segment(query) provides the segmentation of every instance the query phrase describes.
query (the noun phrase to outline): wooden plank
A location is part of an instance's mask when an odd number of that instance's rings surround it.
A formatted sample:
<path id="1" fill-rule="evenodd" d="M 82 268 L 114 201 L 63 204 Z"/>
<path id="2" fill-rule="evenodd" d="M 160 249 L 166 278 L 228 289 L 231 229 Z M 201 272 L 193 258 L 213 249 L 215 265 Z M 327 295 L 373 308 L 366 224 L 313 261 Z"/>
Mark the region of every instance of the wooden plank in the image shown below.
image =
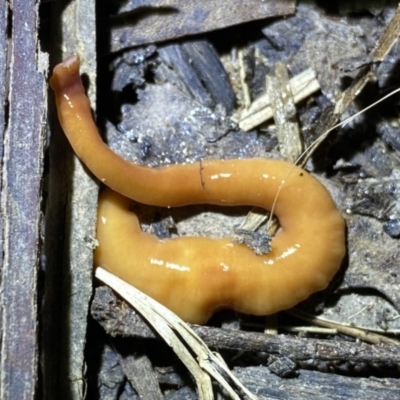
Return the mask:
<path id="1" fill-rule="evenodd" d="M 318 400 L 323 399 L 337 400 L 358 399 L 380 400 L 387 399 L 398 399 L 400 395 L 398 380 L 393 378 L 372 378 L 350 377 L 324 373 L 316 371 L 301 371 L 299 376 L 294 379 L 280 378 L 269 371 L 267 367 L 260 366 L 247 368 L 237 367 L 234 370 L 235 375 L 254 393 L 262 399 Z"/>
<path id="2" fill-rule="evenodd" d="M 291 14 L 295 12 L 295 0 L 264 1 L 244 0 L 227 0 L 222 3 L 218 0 L 191 1 L 183 0 L 155 0 L 147 2 L 132 0 L 121 11 L 120 15 L 114 18 L 111 40 L 111 51 L 113 52 L 134 46 L 157 42 L 206 32 L 250 21 Z"/>
<path id="3" fill-rule="evenodd" d="M 41 187 L 43 164 L 44 127 L 47 107 L 45 70 L 47 70 L 47 60 L 43 58 L 37 46 L 37 35 L 38 17 L 37 2 L 33 0 L 12 0 L 9 5 L 12 10 L 10 46 L 10 77 L 8 98 L 9 106 L 9 115 L 5 132 L 1 202 L 2 215 L 4 227 L 4 254 L 1 291 L 2 317 L 1 378 L 0 399 L 34 399 L 36 395 L 38 366 L 37 282 L 39 258 L 39 250 Z M 1 29 L 5 28 L 3 21 Z M 3 44 L 2 49 L 8 48 Z"/>
<path id="4" fill-rule="evenodd" d="M 0 53 L 0 159 L 3 159 L 3 147 L 6 123 L 5 117 L 6 103 L 5 97 L 6 95 L 6 81 L 7 59 L 7 28 L 8 8 L 6 2 L 2 2 L 0 5 L 0 49 L 4 49 Z M 0 218 L 0 271 L 2 271 L 3 259 L 3 220 Z M 0 325 L 1 323 L 1 313 L 2 311 L 0 306 Z M 0 180 L 2 172 L 0 169 Z"/>
<path id="5" fill-rule="evenodd" d="M 96 183 L 73 154 L 58 124 L 54 103 L 50 101 L 52 109 L 51 138 L 49 153 L 49 192 L 46 210 L 46 240 L 45 245 L 46 265 L 45 300 L 43 327 L 43 399 L 61 398 L 71 400 L 84 398 L 86 387 L 86 366 L 84 355 L 86 342 L 88 306 L 92 292 L 92 271 L 98 187 Z M 79 53 L 82 61 L 82 73 L 89 77 L 90 84 L 88 94 L 93 107 L 96 103 L 96 26 L 95 1 L 78 0 L 73 2 L 58 1 L 52 6 L 53 44 L 51 63 L 53 66 L 71 53 Z"/>

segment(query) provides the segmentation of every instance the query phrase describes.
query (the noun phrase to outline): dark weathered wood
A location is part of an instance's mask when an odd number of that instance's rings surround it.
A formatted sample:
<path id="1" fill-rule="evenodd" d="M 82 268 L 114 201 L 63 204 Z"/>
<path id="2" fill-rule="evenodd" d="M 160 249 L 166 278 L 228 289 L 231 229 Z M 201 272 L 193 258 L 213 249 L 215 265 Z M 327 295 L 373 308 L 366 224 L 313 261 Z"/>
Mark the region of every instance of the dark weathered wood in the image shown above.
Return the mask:
<path id="1" fill-rule="evenodd" d="M 112 31 L 111 46 L 111 51 L 118 51 L 129 47 L 171 39 L 205 32 L 239 24 L 244 22 L 277 16 L 288 15 L 294 13 L 296 1 L 292 0 L 281 0 L 260 2 L 251 0 L 231 0 L 222 2 L 218 0 L 197 1 L 177 0 L 164 0 L 152 1 L 150 6 L 143 6 L 143 1 L 131 0 L 123 9 L 121 15 L 114 20 L 115 27 Z"/>
<path id="2" fill-rule="evenodd" d="M 269 355 L 286 357 L 299 362 L 309 360 L 333 362 L 334 361 L 352 361 L 356 363 L 379 363 L 383 365 L 400 364 L 400 352 L 397 347 L 386 345 L 371 345 L 364 343 L 295 337 L 282 335 L 266 335 L 262 333 L 222 329 L 205 326 L 192 325 L 193 330 L 211 348 L 255 352 L 263 352 Z M 99 287 L 96 292 L 92 305 L 92 316 L 103 326 L 107 333 L 113 336 L 136 337 L 153 339 L 158 337 L 141 317 L 124 302 L 118 299 L 108 287 Z"/>
<path id="3" fill-rule="evenodd" d="M 46 232 L 45 253 L 47 262 L 44 298 L 42 355 L 43 375 L 43 399 L 61 398 L 71 400 L 84 398 L 86 365 L 84 358 L 86 335 L 88 306 L 92 290 L 92 270 L 98 186 L 79 161 L 74 156 L 58 124 L 53 102 L 50 100 L 51 114 L 51 137 L 49 153 L 49 192 L 46 207 Z M 53 66 L 67 56 L 74 52 L 79 53 L 82 61 L 82 72 L 88 76 L 90 82 L 88 94 L 94 108 L 96 88 L 95 15 L 94 1 L 84 0 L 71 2 L 67 0 L 55 1 L 52 8 L 53 46 L 51 62 Z"/>
<path id="4" fill-rule="evenodd" d="M 215 105 L 208 92 L 204 87 L 199 77 L 193 68 L 188 57 L 180 44 L 169 44 L 158 49 L 158 52 L 161 58 L 169 68 L 164 72 L 167 74 L 172 74 L 173 70 L 179 77 L 185 87 L 193 98 L 201 104 L 210 108 Z M 170 81 L 174 82 L 173 78 L 167 75 L 166 78 Z"/>
<path id="5" fill-rule="evenodd" d="M 400 387 L 397 379 L 360 378 L 349 377 L 312 371 L 301 371 L 300 375 L 294 379 L 283 379 L 273 374 L 265 367 L 259 367 L 239 368 L 234 368 L 234 373 L 249 390 L 261 398 L 275 399 L 308 400 L 312 400 L 329 399 L 333 400 L 356 399 L 383 400 L 396 399 L 400 397 Z"/>
<path id="6" fill-rule="evenodd" d="M 10 73 L 10 80 L 8 97 L 9 105 L 9 116 L 5 137 L 4 158 L 1 202 L 4 227 L 4 259 L 2 275 L 1 297 L 3 324 L 1 356 L 1 399 L 35 399 L 38 375 L 37 283 L 39 256 L 39 233 L 42 171 L 43 163 L 44 124 L 46 113 L 46 82 L 44 72 L 47 68 L 47 63 L 40 54 L 37 45 L 37 1 L 14 0 L 9 4 L 12 9 Z"/>
<path id="7" fill-rule="evenodd" d="M 6 81 L 7 59 L 7 30 L 8 6 L 6 2 L 2 2 L 0 5 L 0 49 L 4 50 L 0 52 L 0 159 L 3 159 L 3 147 L 6 123 L 5 116 L 6 106 L 5 102 L 6 90 Z M 3 220 L 0 219 L 0 271 L 2 270 L 3 260 Z M 1 312 L 1 307 L 0 310 L 0 328 L 2 323 Z M 0 169 L 0 180 L 2 172 Z"/>
<path id="8" fill-rule="evenodd" d="M 127 356 L 120 361 L 123 370 L 128 379 L 139 395 L 142 400 L 162 400 L 163 398 L 155 372 L 151 363 L 147 356 L 136 357 L 134 356 Z"/>
<path id="9" fill-rule="evenodd" d="M 232 113 L 235 103 L 235 95 L 230 85 L 228 76 L 222 65 L 218 54 L 212 45 L 207 40 L 198 40 L 178 44 L 173 44 L 158 48 L 159 55 L 167 65 L 173 69 L 194 99 L 203 105 L 212 108 L 217 104 L 223 105 L 228 113 Z"/>
<path id="10" fill-rule="evenodd" d="M 224 105 L 228 113 L 228 114 L 232 113 L 235 105 L 235 94 L 231 88 L 228 76 L 221 62 L 218 54 L 212 45 L 207 40 L 198 40 L 191 42 L 186 41 L 186 42 L 182 44 L 183 49 L 194 68 L 216 104 L 220 104 Z"/>

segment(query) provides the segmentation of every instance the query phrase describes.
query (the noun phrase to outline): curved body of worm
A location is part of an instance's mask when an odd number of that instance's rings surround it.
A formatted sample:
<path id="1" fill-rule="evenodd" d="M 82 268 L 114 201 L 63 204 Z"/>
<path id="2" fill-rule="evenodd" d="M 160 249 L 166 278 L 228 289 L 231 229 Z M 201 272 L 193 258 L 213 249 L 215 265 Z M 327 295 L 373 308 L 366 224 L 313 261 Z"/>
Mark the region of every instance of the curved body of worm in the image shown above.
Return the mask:
<path id="1" fill-rule="evenodd" d="M 60 123 L 75 152 L 99 180 L 109 187 L 102 191 L 99 200 L 97 235 L 99 246 L 95 251 L 95 265 L 103 267 L 162 303 L 189 322 L 205 323 L 216 309 L 231 308 L 240 312 L 258 315 L 266 315 L 292 307 L 315 292 L 324 289 L 338 270 L 345 253 L 345 224 L 330 195 L 321 183 L 305 171 L 282 161 L 261 159 L 206 161 L 189 164 L 172 165 L 156 169 L 127 162 L 109 149 L 101 139 L 91 114 L 90 105 L 79 77 L 79 57 L 73 55 L 55 68 L 50 84 L 55 91 Z M 228 239 L 217 240 L 200 237 L 189 237 L 161 240 L 142 232 L 137 216 L 129 209 L 130 199 L 150 205 L 175 207 L 189 204 L 250 205 L 271 209 L 277 192 L 284 181 L 274 210 L 282 228 L 272 240 L 272 251 L 266 255 L 259 256 L 242 244 L 233 243 Z"/>

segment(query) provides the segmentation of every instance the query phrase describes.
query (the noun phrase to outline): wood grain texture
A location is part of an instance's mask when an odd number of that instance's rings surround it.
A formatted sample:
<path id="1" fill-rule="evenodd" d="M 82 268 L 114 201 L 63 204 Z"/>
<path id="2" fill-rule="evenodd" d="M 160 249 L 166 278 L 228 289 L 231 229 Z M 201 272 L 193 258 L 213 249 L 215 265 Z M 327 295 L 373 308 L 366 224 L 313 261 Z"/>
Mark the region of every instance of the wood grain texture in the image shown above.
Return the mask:
<path id="1" fill-rule="evenodd" d="M 86 390 L 84 354 L 86 343 L 88 305 L 92 291 L 92 256 L 95 231 L 98 186 L 73 155 L 55 120 L 52 120 L 49 156 L 49 186 L 48 201 L 46 205 L 46 239 L 45 248 L 46 260 L 45 305 L 43 312 L 43 399 L 82 399 Z M 83 73 L 89 77 L 90 84 L 88 93 L 94 106 L 96 102 L 96 54 L 95 1 L 79 0 L 73 2 L 62 0 L 54 3 L 52 9 L 52 66 L 68 55 L 78 52 L 84 61 L 85 67 Z"/>
<path id="2" fill-rule="evenodd" d="M 38 276 L 41 211 L 41 190 L 43 163 L 44 131 L 47 104 L 45 71 L 47 70 L 47 61 L 38 50 L 37 36 L 38 14 L 36 1 L 13 0 L 10 4 L 12 11 L 10 22 L 10 68 L 8 97 L 9 111 L 4 138 L 4 146 L 1 206 L 4 232 L 3 261 L 1 294 L 2 314 L 1 377 L 0 399 L 34 399 L 37 394 L 38 366 L 37 282 Z M 4 34 L 6 25 L 4 20 L 7 10 L 1 9 L 0 35 Z M 0 80 L 2 88 L 5 82 L 3 69 Z M 1 48 L 6 49 L 3 35 Z M 0 115 L 4 120 L 5 114 Z"/>
<path id="3" fill-rule="evenodd" d="M 3 148 L 6 123 L 6 111 L 5 107 L 6 87 L 7 54 L 7 28 L 8 8 L 5 2 L 0 4 L 0 48 L 5 50 L 0 52 L 0 157 L 3 158 L 3 154 L 4 146 Z M 0 224 L 0 270 L 2 270 L 3 260 L 3 220 Z M 0 169 L 0 180 L 1 178 L 2 172 Z M 0 325 L 1 323 L 1 315 L 0 317 Z M 0 312 L 1 314 L 1 307 Z"/>
<path id="4" fill-rule="evenodd" d="M 146 2 L 130 0 L 119 15 L 113 21 L 111 51 L 118 51 L 129 47 L 162 41 L 206 32 L 255 20 L 292 14 L 295 10 L 295 1 L 291 0 L 265 1 L 267 2 L 248 0 L 233 0 L 225 1 L 222 7 L 220 0 L 210 0 L 198 2 L 183 0 L 150 0 Z"/>
<path id="5" fill-rule="evenodd" d="M 262 399 L 282 399 L 301 400 L 306 399 L 311 400 L 328 399 L 335 400 L 360 399 L 367 398 L 373 400 L 379 400 L 399 398 L 400 394 L 398 380 L 389 378 L 383 379 L 375 378 L 373 379 L 369 378 L 349 377 L 312 371 L 301 371 L 300 376 L 295 379 L 283 379 L 273 374 L 265 367 L 254 367 L 242 368 L 238 367 L 234 369 L 235 375 L 254 393 Z"/>
<path id="6" fill-rule="evenodd" d="M 397 347 L 389 345 L 373 345 L 355 342 L 295 337 L 288 335 L 267 335 L 257 332 L 231 330 L 197 325 L 190 325 L 193 330 L 206 344 L 212 348 L 251 352 L 263 352 L 269 355 L 275 355 L 279 357 L 288 357 L 297 362 L 311 360 L 327 362 L 344 361 L 351 361 L 357 363 L 378 363 L 383 365 L 400 364 L 400 354 Z M 157 335 L 142 318 L 142 317 L 131 308 L 123 301 L 119 300 L 109 288 L 104 286 L 96 289 L 95 295 L 92 304 L 91 311 L 93 318 L 99 322 L 108 334 L 114 337 L 131 337 L 151 339 L 157 339 Z"/>
<path id="7" fill-rule="evenodd" d="M 164 398 L 160 388 L 157 376 L 149 359 L 147 356 L 138 356 L 129 355 L 121 360 L 122 369 L 130 383 L 135 389 L 141 399 L 146 400 L 161 400 Z"/>

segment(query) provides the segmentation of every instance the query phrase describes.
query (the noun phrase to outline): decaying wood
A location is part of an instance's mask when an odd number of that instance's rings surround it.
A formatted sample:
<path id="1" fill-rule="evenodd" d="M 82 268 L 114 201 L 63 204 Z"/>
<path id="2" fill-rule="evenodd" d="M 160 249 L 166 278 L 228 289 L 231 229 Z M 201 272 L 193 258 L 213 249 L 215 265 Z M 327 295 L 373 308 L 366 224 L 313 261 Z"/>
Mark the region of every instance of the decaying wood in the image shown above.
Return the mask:
<path id="1" fill-rule="evenodd" d="M 266 335 L 262 333 L 222 329 L 205 326 L 190 325 L 193 330 L 206 344 L 212 348 L 254 352 L 263 352 L 270 355 L 288 357 L 297 362 L 309 360 L 320 361 L 350 361 L 368 363 L 372 364 L 377 363 L 388 365 L 400 363 L 400 354 L 398 347 L 390 345 L 371 345 L 363 343 L 306 338 L 278 335 Z M 111 336 L 135 337 L 149 339 L 159 338 L 143 319 L 125 303 L 117 298 L 108 287 L 97 288 L 92 304 L 92 315 Z"/>
<path id="2" fill-rule="evenodd" d="M 154 371 L 151 362 L 145 355 L 138 358 L 132 355 L 122 358 L 121 363 L 122 369 L 127 378 L 135 389 L 141 399 L 148 400 L 162 400 L 163 398 L 156 373 Z"/>
<path id="3" fill-rule="evenodd" d="M 132 0 L 121 11 L 120 15 L 114 19 L 114 26 L 112 30 L 111 51 L 114 52 L 134 46 L 157 42 L 210 31 L 249 21 L 292 14 L 295 10 L 295 0 L 282 0 L 263 2 L 255 2 L 251 0 L 233 0 L 225 1 L 222 8 L 220 0 L 210 0 L 199 2 L 194 2 L 183 0 L 159 0 L 149 3 Z"/>
<path id="4" fill-rule="evenodd" d="M 321 121 L 324 121 L 318 126 L 317 133 L 318 137 L 322 136 L 328 131 L 333 129 L 349 106 L 357 97 L 370 80 L 374 77 L 373 67 L 375 62 L 381 62 L 383 59 L 389 52 L 400 35 L 400 3 L 391 21 L 370 55 L 370 63 L 369 63 L 361 69 L 349 88 L 347 89 L 337 98 L 333 112 L 329 110 L 321 117 Z M 319 140 L 310 150 L 307 154 L 307 156 L 303 163 L 303 166 L 321 142 Z"/>
<path id="5" fill-rule="evenodd" d="M 197 40 L 178 44 L 172 44 L 158 48 L 158 53 L 168 68 L 164 69 L 169 81 L 179 81 L 193 98 L 206 107 L 213 108 L 218 104 L 223 105 L 228 113 L 232 113 L 235 105 L 235 95 L 227 78 L 227 75 L 222 65 L 218 54 L 212 45 L 205 40 Z M 173 73 L 168 69 L 173 68 L 179 79 L 176 79 L 170 75 Z"/>
<path id="6" fill-rule="evenodd" d="M 37 284 L 39 260 L 41 188 L 43 164 L 44 130 L 47 106 L 46 97 L 46 79 L 47 61 L 40 52 L 36 38 L 38 22 L 37 5 L 35 1 L 14 0 L 9 4 L 3 1 L 0 5 L 0 67 L 1 105 L 0 120 L 1 133 L 4 138 L 4 148 L 2 178 L 1 211 L 4 237 L 3 250 L 3 265 L 1 281 L 2 332 L 0 375 L 1 379 L 0 399 L 35 399 L 37 395 L 38 368 Z M 7 17 L 10 24 L 10 46 L 7 47 Z M 6 120 L 4 99 L 9 102 L 9 114 Z M 9 66 L 9 87 L 5 79 L 5 70 Z M 10 65 L 7 66 L 7 48 L 10 53 Z M 4 132 L 5 122 L 7 126 Z"/>
<path id="7" fill-rule="evenodd" d="M 3 150 L 6 122 L 6 99 L 7 83 L 6 79 L 7 63 L 7 40 L 8 14 L 9 10 L 7 5 L 4 1 L 0 6 L 0 48 L 5 49 L 0 52 L 0 158 L 3 159 Z M 1 220 L 0 227 L 0 270 L 2 270 L 3 262 L 3 225 L 4 221 Z M 1 307 L 0 310 L 0 327 L 2 322 L 1 315 Z M 0 179 L 2 175 L 2 171 L 0 169 Z"/>
<path id="8" fill-rule="evenodd" d="M 294 379 L 283 379 L 271 373 L 268 369 L 268 367 L 259 367 L 235 368 L 234 371 L 236 375 L 247 387 L 261 398 L 266 399 L 317 400 L 324 399 L 336 400 L 359 399 L 367 398 L 373 400 L 377 400 L 394 399 L 399 398 L 400 394 L 399 384 L 397 379 L 388 379 L 349 377 L 312 371 L 307 371 L 303 370 L 299 376 Z"/>
<path id="9" fill-rule="evenodd" d="M 273 115 L 280 151 L 285 160 L 291 163 L 295 163 L 302 151 L 302 140 L 296 114 L 295 102 L 291 88 L 288 72 L 284 63 L 280 62 L 276 64 L 275 76 L 267 76 L 267 92 L 270 98 Z"/>
<path id="10" fill-rule="evenodd" d="M 86 364 L 84 358 L 86 337 L 88 306 L 92 291 L 92 270 L 98 187 L 79 161 L 74 156 L 56 120 L 56 114 L 53 108 L 52 117 L 51 141 L 49 152 L 49 192 L 46 210 L 46 230 L 45 253 L 46 257 L 45 306 L 43 312 L 43 390 L 45 399 L 64 398 L 70 400 L 84 398 Z M 93 107 L 96 103 L 96 70 L 95 1 L 82 0 L 66 4 L 62 1 L 54 2 L 52 12 L 53 38 L 52 66 L 72 53 L 78 52 L 82 60 L 84 74 L 89 75 L 90 83 L 88 94 Z"/>
<path id="11" fill-rule="evenodd" d="M 260 399 L 277 400 L 285 399 L 302 400 L 318 400 L 322 399 L 339 400 L 358 399 L 365 398 L 376 400 L 396 399 L 400 396 L 400 392 L 397 380 L 390 378 L 383 379 L 375 378 L 358 378 L 330 374 L 314 371 L 303 371 L 293 379 L 289 379 L 281 378 L 270 372 L 267 367 L 259 366 L 261 367 L 238 367 L 234 368 L 234 372 L 238 379 L 245 383 L 250 390 L 258 395 Z M 195 400 L 197 395 L 186 386 L 168 396 L 168 400 Z"/>

